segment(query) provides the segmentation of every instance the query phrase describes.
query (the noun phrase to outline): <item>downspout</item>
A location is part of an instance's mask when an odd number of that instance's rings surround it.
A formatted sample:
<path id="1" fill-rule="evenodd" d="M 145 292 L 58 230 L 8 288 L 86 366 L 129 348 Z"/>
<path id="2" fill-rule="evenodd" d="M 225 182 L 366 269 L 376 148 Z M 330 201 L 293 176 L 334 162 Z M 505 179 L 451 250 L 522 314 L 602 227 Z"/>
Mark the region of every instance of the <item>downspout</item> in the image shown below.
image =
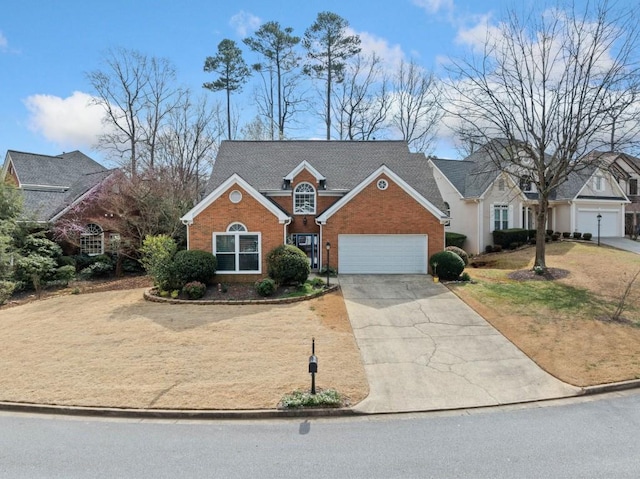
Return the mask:
<path id="1" fill-rule="evenodd" d="M 291 223 L 292 222 L 292 218 L 290 217 L 286 220 L 284 221 L 283 226 L 284 237 L 283 238 L 283 244 L 286 245 L 287 243 L 287 232 L 288 234 L 287 228 Z"/>
<path id="2" fill-rule="evenodd" d="M 186 227 L 187 251 L 188 250 L 190 250 L 190 227 L 193 223 L 193 220 L 182 220 L 182 222 Z"/>

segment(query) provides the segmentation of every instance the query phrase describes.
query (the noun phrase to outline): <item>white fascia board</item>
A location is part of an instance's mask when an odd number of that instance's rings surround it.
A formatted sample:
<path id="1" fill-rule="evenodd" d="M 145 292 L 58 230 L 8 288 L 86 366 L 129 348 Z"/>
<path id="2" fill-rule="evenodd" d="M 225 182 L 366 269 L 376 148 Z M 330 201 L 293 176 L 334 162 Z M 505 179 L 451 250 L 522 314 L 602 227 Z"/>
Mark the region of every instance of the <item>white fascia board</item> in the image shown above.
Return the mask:
<path id="1" fill-rule="evenodd" d="M 277 217 L 280 223 L 284 223 L 291 218 L 287 215 L 241 177 L 237 174 L 234 174 L 208 195 L 188 212 L 179 219 L 186 224 L 192 224 L 195 217 L 198 215 L 235 185 L 238 185 L 269 211 Z"/>
<path id="2" fill-rule="evenodd" d="M 290 173 L 286 175 L 283 179 L 290 181 L 292 181 L 303 169 L 307 169 L 315 178 L 318 181 L 327 179 L 321 174 L 312 166 L 305 160 L 293 169 Z"/>
<path id="3" fill-rule="evenodd" d="M 416 201 L 422 206 L 429 211 L 441 221 L 445 221 L 449 219 L 446 214 L 419 193 L 385 165 L 383 165 L 375 171 L 334 204 L 322 214 L 316 218 L 316 224 L 326 224 L 328 219 L 362 191 L 370 184 L 377 179 L 380 175 L 385 174 L 399 186 Z"/>

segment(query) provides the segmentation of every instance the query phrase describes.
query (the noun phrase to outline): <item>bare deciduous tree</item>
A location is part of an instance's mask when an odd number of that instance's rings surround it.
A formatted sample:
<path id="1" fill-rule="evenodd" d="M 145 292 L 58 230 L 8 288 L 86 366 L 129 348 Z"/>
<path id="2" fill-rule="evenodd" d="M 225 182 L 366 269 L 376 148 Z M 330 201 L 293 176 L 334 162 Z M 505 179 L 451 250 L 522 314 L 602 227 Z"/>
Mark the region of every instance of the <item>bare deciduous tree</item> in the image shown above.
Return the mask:
<path id="1" fill-rule="evenodd" d="M 373 54 L 366 58 L 356 55 L 353 62 L 346 66 L 343 80 L 336 89 L 335 115 L 337 119 L 338 138 L 342 139 L 357 140 L 370 140 L 383 133 L 390 105 L 388 83 L 381 65 L 382 60 L 377 55 Z"/>
<path id="2" fill-rule="evenodd" d="M 498 27 L 490 29 L 482 52 L 466 60 L 452 60 L 450 81 L 446 89 L 449 113 L 476 138 L 482 138 L 492 147 L 491 155 L 495 167 L 501 171 L 530 177 L 538 193 L 536 216 L 537 233 L 535 265 L 546 269 L 545 236 L 550 194 L 573 173 L 579 173 L 594 167 L 586 152 L 603 144 L 602 133 L 610 123 L 612 95 L 624 95 L 631 79 L 638 77 L 637 49 L 638 39 L 637 22 L 632 11 L 617 12 L 605 1 L 597 5 L 589 4 L 583 12 L 558 10 L 535 12 L 523 19 L 512 11 Z"/>
<path id="3" fill-rule="evenodd" d="M 435 136 L 437 124 L 442 116 L 437 100 L 437 90 L 434 76 L 412 61 L 408 63 L 403 61 L 393 81 L 393 90 L 392 123 L 413 150 L 427 152 L 430 148 Z"/>
<path id="4" fill-rule="evenodd" d="M 175 69 L 168 60 L 149 57 L 137 51 L 123 48 L 116 48 L 108 51 L 105 56 L 103 69 L 93 71 L 87 74 L 88 79 L 96 93 L 93 102 L 105 110 L 105 133 L 100 137 L 98 146 L 105 150 L 134 176 L 138 173 L 141 159 L 146 158 L 149 165 L 153 167 L 157 135 L 163 118 L 180 100 L 180 89 L 175 86 Z"/>

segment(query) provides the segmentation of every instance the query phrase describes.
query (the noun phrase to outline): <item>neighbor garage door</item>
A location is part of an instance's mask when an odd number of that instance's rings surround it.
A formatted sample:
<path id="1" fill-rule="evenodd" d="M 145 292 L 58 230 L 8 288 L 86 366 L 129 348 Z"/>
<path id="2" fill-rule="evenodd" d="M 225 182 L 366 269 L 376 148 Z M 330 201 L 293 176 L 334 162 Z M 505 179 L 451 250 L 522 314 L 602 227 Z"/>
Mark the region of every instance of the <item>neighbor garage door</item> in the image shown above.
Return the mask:
<path id="1" fill-rule="evenodd" d="M 591 233 L 594 238 L 597 237 L 598 227 L 597 215 L 602 214 L 600 225 L 600 236 L 605 237 L 622 236 L 620 229 L 620 221 L 619 212 L 615 211 L 580 210 L 579 210 L 578 213 L 577 230 L 582 233 Z"/>
<path id="2" fill-rule="evenodd" d="M 338 270 L 340 274 L 427 274 L 427 235 L 338 235 L 339 261 Z"/>

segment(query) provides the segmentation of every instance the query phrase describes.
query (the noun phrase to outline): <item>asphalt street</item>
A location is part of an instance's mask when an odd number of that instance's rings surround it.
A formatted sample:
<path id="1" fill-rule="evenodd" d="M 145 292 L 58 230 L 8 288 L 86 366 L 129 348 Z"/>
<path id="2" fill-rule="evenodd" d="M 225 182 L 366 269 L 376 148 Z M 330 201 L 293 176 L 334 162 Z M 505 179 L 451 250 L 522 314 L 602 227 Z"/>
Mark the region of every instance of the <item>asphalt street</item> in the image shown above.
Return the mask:
<path id="1" fill-rule="evenodd" d="M 375 416 L 352 418 L 255 421 L 136 421 L 76 418 L 0 413 L 0 478 L 62 478 L 247 478 L 449 478 L 637 478 L 640 470 L 637 435 L 640 424 L 640 393 L 636 390 L 599 396 L 573 398 L 537 404 L 452 412 Z"/>

